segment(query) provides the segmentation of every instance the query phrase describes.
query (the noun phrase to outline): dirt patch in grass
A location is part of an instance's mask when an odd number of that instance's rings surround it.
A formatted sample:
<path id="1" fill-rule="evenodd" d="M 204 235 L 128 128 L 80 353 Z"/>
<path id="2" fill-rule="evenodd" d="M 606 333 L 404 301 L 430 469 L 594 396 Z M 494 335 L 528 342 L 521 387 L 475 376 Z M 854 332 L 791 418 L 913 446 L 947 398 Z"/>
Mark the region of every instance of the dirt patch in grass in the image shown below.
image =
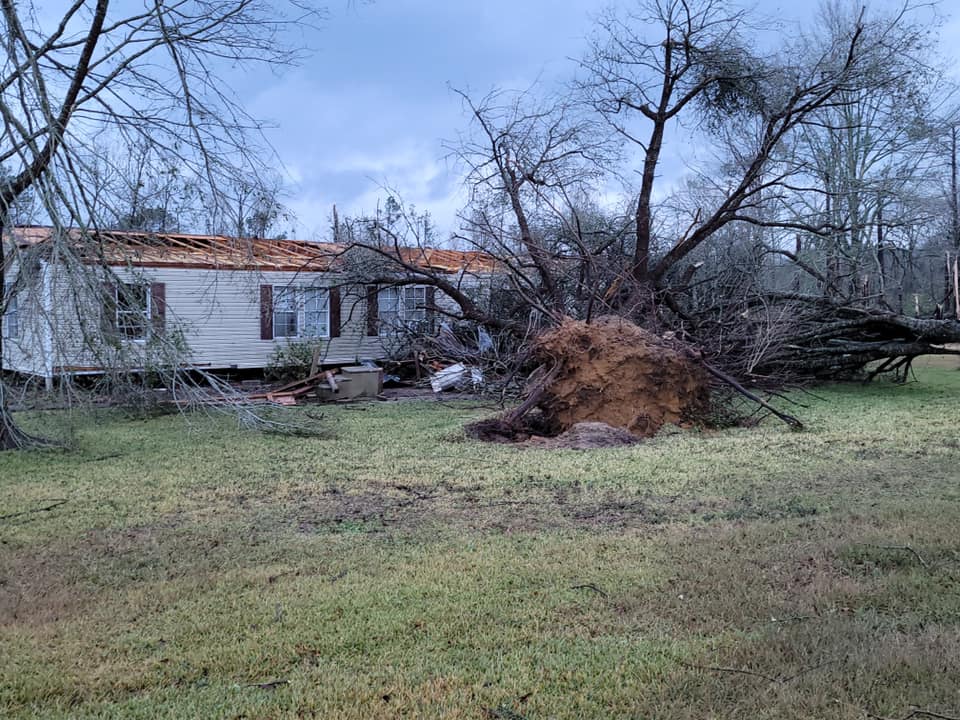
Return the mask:
<path id="1" fill-rule="evenodd" d="M 289 493 L 282 504 L 286 513 L 270 522 L 276 526 L 292 524 L 299 532 L 341 531 L 346 532 L 415 532 L 430 528 L 521 531 L 530 532 L 585 529 L 597 531 L 618 530 L 646 530 L 669 523 L 773 521 L 818 515 L 819 509 L 813 502 L 794 497 L 780 499 L 768 498 L 670 495 L 590 488 L 576 484 L 495 492 L 475 486 L 463 486 L 443 481 L 435 485 L 367 484 L 362 490 L 334 487 L 318 490 L 312 487 L 303 487 Z"/>
<path id="2" fill-rule="evenodd" d="M 5 551 L 0 569 L 0 625 L 24 623 L 41 624 L 60 621 L 80 613 L 110 593 L 117 583 L 171 577 L 178 572 L 178 558 L 191 557 L 191 566 L 210 540 L 199 541 L 180 534 L 185 519 L 179 513 L 161 517 L 155 524 L 118 529 L 93 529 L 77 538 L 52 542 L 40 548 L 24 548 Z"/>
<path id="3" fill-rule="evenodd" d="M 323 491 L 303 487 L 289 495 L 287 515 L 278 521 L 291 524 L 300 532 L 377 532 L 392 531 L 411 532 L 432 528 L 536 532 L 575 529 L 606 530 L 641 529 L 672 522 L 688 522 L 701 516 L 714 517 L 730 508 L 729 502 L 719 498 L 696 499 L 651 494 L 629 495 L 612 491 L 589 490 L 579 486 L 491 493 L 476 486 L 458 486 L 449 482 L 430 486 L 413 486 L 401 484 L 384 484 L 358 491 L 330 487 Z"/>
<path id="4" fill-rule="evenodd" d="M 713 516 L 727 508 L 727 502 L 648 494 L 627 496 L 611 491 L 592 491 L 576 485 L 519 492 L 507 489 L 495 494 L 478 486 L 442 482 L 434 485 L 368 484 L 357 490 L 331 485 L 321 488 L 306 486 L 288 489 L 281 495 L 253 495 L 243 492 L 218 492 L 218 509 L 193 515 L 181 512 L 161 516 L 155 523 L 122 528 L 97 528 L 71 539 L 54 540 L 43 545 L 4 550 L 0 567 L 0 625 L 57 623 L 86 613 L 120 587 L 192 577 L 209 578 L 231 568 L 269 563 L 274 541 L 300 536 L 314 537 L 329 534 L 429 536 L 434 532 L 529 533 L 585 529 L 598 532 L 632 530 L 650 531 L 672 522 L 686 523 L 705 514 Z"/>

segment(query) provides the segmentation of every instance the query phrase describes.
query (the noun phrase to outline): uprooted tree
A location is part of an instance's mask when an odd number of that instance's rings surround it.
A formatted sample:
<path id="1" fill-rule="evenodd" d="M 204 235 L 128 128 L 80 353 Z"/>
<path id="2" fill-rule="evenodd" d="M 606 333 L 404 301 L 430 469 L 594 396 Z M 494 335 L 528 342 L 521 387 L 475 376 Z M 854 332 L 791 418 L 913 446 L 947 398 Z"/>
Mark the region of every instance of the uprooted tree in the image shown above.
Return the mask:
<path id="1" fill-rule="evenodd" d="M 110 149 L 132 148 L 186 178 L 211 206 L 231 206 L 230 185 L 238 177 L 257 177 L 262 166 L 257 153 L 258 122 L 247 115 L 223 78 L 226 70 L 251 63 L 286 64 L 296 61 L 299 51 L 288 44 L 285 32 L 317 17 L 317 10 L 301 0 L 270 4 L 252 0 L 186 0 L 149 2 L 137 7 L 108 0 L 72 0 L 61 16 L 51 19 L 31 2 L 0 1 L 0 19 L 5 55 L 0 75 L 0 114 L 4 128 L 0 140 L 0 217 L 3 233 L 0 273 L 3 312 L 26 293 L 38 291 L 30 275 L 38 263 L 55 263 L 60 284 L 78 299 L 100 296 L 112 271 L 104 260 L 92 233 L 104 224 L 102 195 L 105 172 L 124 170 L 109 167 Z M 42 247 L 20 246 L 11 234 L 12 212 L 29 196 L 36 207 L 36 217 L 55 229 Z M 9 409 L 2 374 L 3 348 L 0 344 L 0 450 L 36 441 L 18 428 Z M 170 371 L 169 382 L 189 384 L 189 377 L 176 372 L 182 361 L 175 336 L 157 338 L 158 370 Z M 134 197 L 123 225 L 165 224 L 168 207 Z M 110 346 L 100 338 L 84 337 L 91 346 Z M 91 335 L 99 333 L 96 321 L 85 325 Z M 116 294 L 109 302 L 135 301 Z"/>
<path id="2" fill-rule="evenodd" d="M 471 200 L 463 213 L 459 241 L 496 257 L 507 288 L 523 310 L 511 316 L 463 302 L 461 317 L 526 334 L 531 316 L 546 327 L 567 316 L 582 319 L 614 314 L 660 334 L 673 333 L 726 375 L 761 384 L 855 375 L 876 360 L 881 371 L 903 369 L 918 354 L 949 352 L 940 345 L 960 340 L 954 293 L 955 236 L 939 229 L 957 203 L 956 179 L 947 184 L 943 149 L 953 127 L 952 94 L 933 49 L 928 5 L 905 4 L 893 13 L 873 13 L 838 2 L 826 5 L 816 29 L 783 36 L 780 46 L 763 50 L 755 39 L 755 20 L 719 1 L 649 0 L 626 12 L 612 11 L 601 19 L 569 100 L 544 102 L 523 94 L 495 93 L 479 100 L 462 93 L 473 127 L 453 148 L 465 168 Z M 416 281 L 443 289 L 447 279 L 420 268 Z M 681 156 L 688 167 L 684 182 L 665 183 Z M 612 193 L 627 200 L 619 209 L 597 199 Z"/>

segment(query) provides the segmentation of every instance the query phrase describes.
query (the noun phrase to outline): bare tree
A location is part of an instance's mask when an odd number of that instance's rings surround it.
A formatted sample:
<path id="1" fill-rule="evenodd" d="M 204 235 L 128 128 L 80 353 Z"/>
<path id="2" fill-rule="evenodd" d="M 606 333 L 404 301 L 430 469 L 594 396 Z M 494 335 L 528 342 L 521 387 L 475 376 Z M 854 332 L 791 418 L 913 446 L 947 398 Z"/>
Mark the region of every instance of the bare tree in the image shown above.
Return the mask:
<path id="1" fill-rule="evenodd" d="M 752 16 L 717 0 L 643 0 L 603 15 L 576 82 L 577 100 L 498 91 L 480 99 L 461 93 L 472 126 L 451 148 L 464 167 L 469 198 L 455 239 L 495 257 L 509 293 L 521 303 L 513 324 L 486 308 L 447 275 L 410 261 L 410 251 L 423 248 L 423 237 L 376 217 L 368 234 L 351 241 L 367 253 L 370 282 L 422 283 L 438 288 L 458 302 L 462 318 L 525 335 L 531 316 L 548 325 L 565 315 L 585 318 L 612 311 L 696 343 L 712 362 L 736 374 L 760 380 L 834 376 L 863 369 L 866 363 L 936 351 L 936 343 L 960 339 L 957 322 L 905 316 L 902 299 L 906 278 L 917 278 L 913 252 L 926 244 L 919 229 L 931 226 L 930 201 L 921 190 L 935 165 L 931 106 L 944 98 L 945 83 L 933 60 L 921 4 L 908 0 L 893 14 L 829 4 L 820 24 L 781 39 L 776 47 L 762 50 L 753 36 Z M 673 145 L 692 141 L 713 148 L 713 159 L 700 164 L 683 187 L 663 188 L 663 163 Z M 628 213 L 600 200 L 615 183 L 630 197 Z"/>
<path id="2" fill-rule="evenodd" d="M 937 172 L 942 166 L 937 156 L 945 118 L 950 116 L 953 91 L 935 57 L 928 18 L 911 17 L 908 5 L 893 16 L 864 24 L 864 38 L 869 44 L 887 48 L 888 56 L 872 65 L 869 82 L 842 90 L 838 101 L 816 111 L 817 122 L 805 125 L 795 146 L 819 192 L 790 193 L 786 204 L 800 204 L 790 214 L 798 218 L 821 216 L 833 230 L 809 240 L 819 244 L 828 261 L 821 269 L 828 281 L 828 291 L 852 301 L 858 296 L 878 305 L 888 305 L 888 296 L 896 297 L 892 274 L 896 245 L 905 226 L 925 222 L 924 187 L 935 183 Z M 823 8 L 824 22 L 829 29 L 848 25 L 860 10 L 837 1 Z"/>
<path id="3" fill-rule="evenodd" d="M 830 225 L 815 218 L 780 220 L 763 217 L 762 208 L 802 174 L 802 168 L 790 162 L 789 148 L 797 134 L 822 122 L 821 112 L 851 106 L 862 89 L 887 81 L 876 72 L 896 49 L 894 39 L 903 17 L 867 22 L 863 14 L 840 19 L 832 26 L 820 29 L 821 35 L 789 42 L 777 53 L 761 54 L 746 41 L 747 16 L 713 0 L 694 3 L 687 0 L 650 0 L 626 15 L 611 13 L 603 19 L 591 53 L 582 63 L 585 73 L 579 84 L 598 111 L 619 134 L 642 151 L 643 163 L 635 213 L 636 244 L 633 250 L 632 275 L 637 284 L 665 293 L 665 280 L 688 255 L 728 223 L 743 222 L 759 226 L 790 226 L 821 233 Z M 654 189 L 668 128 L 679 122 L 728 139 L 727 171 L 713 207 L 703 207 L 684 235 L 659 252 L 652 239 Z"/>
<path id="4" fill-rule="evenodd" d="M 280 222 L 293 220 L 293 213 L 282 204 L 283 184 L 279 174 L 268 170 L 262 170 L 254 175 L 245 175 L 219 183 L 218 191 L 200 211 L 204 216 L 204 224 L 208 232 L 240 238 L 282 238 L 283 233 L 278 226 Z"/>
<path id="5" fill-rule="evenodd" d="M 256 139 L 260 124 L 248 115 L 223 78 L 228 68 L 253 63 L 288 64 L 300 57 L 285 36 L 287 30 L 318 18 L 318 10 L 301 0 L 277 4 L 254 0 L 153 0 L 138 8 L 108 0 L 72 0 L 57 20 L 44 22 L 34 3 L 0 0 L 0 16 L 5 54 L 0 75 L 0 117 L 4 126 L 0 142 L 0 163 L 10 171 L 0 188 L 0 217 L 5 221 L 0 273 L 27 266 L 9 232 L 10 209 L 28 192 L 33 194 L 56 231 L 46 250 L 80 292 L 96 293 L 107 267 L 96 269 L 97 247 L 86 230 L 99 224 L 94 190 L 86 184 L 97 140 L 107 130 L 131 144 L 152 148 L 152 153 L 203 183 L 205 192 L 217 197 L 225 179 L 259 169 Z M 30 440 L 17 428 L 4 400 L 0 396 L 0 448 L 17 447 Z"/>
<path id="6" fill-rule="evenodd" d="M 616 159 L 616 149 L 590 116 L 585 116 L 573 102 L 562 99 L 548 104 L 535 102 L 528 92 L 512 94 L 500 91 L 475 101 L 464 93 L 460 93 L 471 120 L 471 131 L 450 147 L 465 169 L 471 202 L 461 215 L 462 229 L 459 238 L 498 258 L 509 270 L 514 292 L 529 306 L 554 321 L 565 315 L 575 315 L 588 304 L 594 288 L 600 281 L 598 259 L 604 248 L 584 211 Z"/>

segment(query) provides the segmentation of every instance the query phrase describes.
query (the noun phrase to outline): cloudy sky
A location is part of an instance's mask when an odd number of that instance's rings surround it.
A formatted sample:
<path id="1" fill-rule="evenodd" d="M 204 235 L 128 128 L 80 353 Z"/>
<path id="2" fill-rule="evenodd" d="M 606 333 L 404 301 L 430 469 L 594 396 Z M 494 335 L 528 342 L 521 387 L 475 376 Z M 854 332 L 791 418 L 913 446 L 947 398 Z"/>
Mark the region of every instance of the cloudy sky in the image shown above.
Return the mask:
<path id="1" fill-rule="evenodd" d="M 291 191 L 285 203 L 295 211 L 299 223 L 293 230 L 299 237 L 320 239 L 325 236 L 333 204 L 343 215 L 371 211 L 385 195 L 384 186 L 395 189 L 405 201 L 432 213 L 441 231 L 451 230 L 462 198 L 457 167 L 446 158 L 443 140 L 452 140 L 469 124 L 459 99 L 449 88 L 461 88 L 478 97 L 494 88 L 525 89 L 536 83 L 548 86 L 562 82 L 574 70 L 571 59 L 582 55 L 594 16 L 610 4 L 610 0 L 378 0 L 372 4 L 346 0 L 331 0 L 329 19 L 306 39 L 314 51 L 302 65 L 278 76 L 256 78 L 246 94 L 251 112 L 277 125 L 267 133 L 285 169 Z M 817 5 L 813 0 L 761 5 L 766 13 L 785 21 L 781 33 L 808 18 Z M 951 16 L 943 30 L 944 52 L 955 52 L 960 43 L 960 19 Z M 960 15 L 960 0 L 945 0 L 942 12 Z"/>

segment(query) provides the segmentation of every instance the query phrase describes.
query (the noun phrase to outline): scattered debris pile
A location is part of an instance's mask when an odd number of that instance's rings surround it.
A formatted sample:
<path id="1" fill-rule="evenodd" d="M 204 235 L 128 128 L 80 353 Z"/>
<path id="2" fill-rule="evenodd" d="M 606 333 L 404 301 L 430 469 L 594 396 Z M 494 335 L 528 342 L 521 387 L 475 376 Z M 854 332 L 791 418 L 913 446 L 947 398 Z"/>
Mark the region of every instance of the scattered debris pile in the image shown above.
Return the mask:
<path id="1" fill-rule="evenodd" d="M 498 442 L 523 440 L 540 435 L 558 435 L 582 423 L 601 423 L 624 430 L 639 438 L 652 436 L 665 424 L 687 425 L 698 422 L 708 414 L 710 403 L 710 376 L 703 364 L 678 343 L 660 337 L 621 318 L 604 317 L 590 323 L 568 319 L 539 337 L 534 351 L 542 369 L 533 375 L 527 399 L 517 408 L 501 417 L 472 424 L 467 429 L 468 436 Z"/>
<path id="2" fill-rule="evenodd" d="M 378 367 L 367 365 L 358 365 L 335 368 L 312 373 L 307 377 L 282 386 L 269 391 L 248 395 L 248 400 L 265 400 L 269 402 L 287 406 L 293 406 L 311 397 L 320 401 L 349 400 L 361 397 L 373 398 L 379 397 L 383 387 L 383 371 Z"/>
<path id="3" fill-rule="evenodd" d="M 461 389 L 471 389 L 476 390 L 483 385 L 483 373 L 478 367 L 470 367 L 461 363 L 456 363 L 438 370 L 431 378 L 430 382 L 433 393 L 439 393 L 450 388 Z"/>

